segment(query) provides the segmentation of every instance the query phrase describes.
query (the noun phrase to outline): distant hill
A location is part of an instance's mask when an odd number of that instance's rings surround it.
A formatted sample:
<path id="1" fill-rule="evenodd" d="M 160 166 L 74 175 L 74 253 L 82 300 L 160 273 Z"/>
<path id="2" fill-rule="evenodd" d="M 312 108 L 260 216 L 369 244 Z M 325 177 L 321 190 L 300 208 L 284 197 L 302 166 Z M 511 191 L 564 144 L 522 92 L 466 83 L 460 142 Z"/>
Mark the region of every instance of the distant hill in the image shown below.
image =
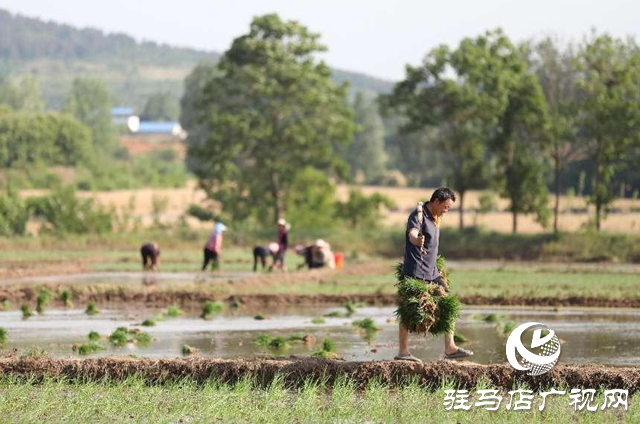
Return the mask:
<path id="1" fill-rule="evenodd" d="M 79 29 L 71 26 L 13 14 L 0 8 L 0 75 L 14 76 L 31 75 L 39 79 L 45 103 L 50 107 L 57 108 L 61 106 L 74 78 L 79 76 L 102 80 L 113 95 L 115 104 L 135 106 L 140 111 L 149 95 L 158 92 L 169 91 L 179 98 L 183 89 L 183 80 L 197 63 L 204 61 L 216 61 L 221 54 L 188 48 L 180 48 L 152 42 L 139 42 L 125 34 L 108 34 L 96 29 Z M 334 69 L 334 79 L 338 82 L 349 81 L 353 90 L 366 92 L 371 95 L 392 90 L 393 82 L 354 72 Z"/>

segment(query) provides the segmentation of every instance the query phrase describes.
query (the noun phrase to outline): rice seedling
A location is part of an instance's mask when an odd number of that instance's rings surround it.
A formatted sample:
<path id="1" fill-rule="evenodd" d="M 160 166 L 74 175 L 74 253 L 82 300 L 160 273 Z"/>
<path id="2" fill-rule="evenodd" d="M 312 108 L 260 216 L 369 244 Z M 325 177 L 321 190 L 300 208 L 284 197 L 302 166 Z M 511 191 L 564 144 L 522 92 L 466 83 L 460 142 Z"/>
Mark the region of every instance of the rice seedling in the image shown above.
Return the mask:
<path id="1" fill-rule="evenodd" d="M 344 306 L 347 311 L 345 316 L 350 316 L 354 314 L 356 312 L 356 308 L 363 307 L 365 303 L 361 302 L 347 302 Z"/>
<path id="2" fill-rule="evenodd" d="M 156 321 L 152 319 L 145 319 L 140 325 L 142 326 L 151 327 L 155 326 L 156 325 Z"/>
<path id="3" fill-rule="evenodd" d="M 277 350 L 280 349 L 284 349 L 288 347 L 289 346 L 287 341 L 288 340 L 281 336 L 277 336 L 277 337 L 272 338 L 268 345 L 269 347 Z"/>
<path id="4" fill-rule="evenodd" d="M 365 318 L 360 320 L 356 320 L 352 322 L 352 325 L 357 327 L 360 329 L 367 331 L 379 331 L 380 329 L 371 318 Z"/>
<path id="5" fill-rule="evenodd" d="M 62 302 L 65 307 L 72 307 L 73 305 L 72 298 L 72 294 L 70 290 L 66 289 L 61 292 L 60 297 L 60 301 Z"/>
<path id="6" fill-rule="evenodd" d="M 85 310 L 85 313 L 90 316 L 94 316 L 100 313 L 100 312 L 97 308 L 94 302 L 89 302 Z"/>
<path id="7" fill-rule="evenodd" d="M 317 351 L 312 354 L 313 357 L 320 357 L 326 359 L 333 359 L 339 357 L 335 351 L 335 344 L 329 339 L 324 339 L 321 350 Z"/>
<path id="8" fill-rule="evenodd" d="M 6 343 L 8 339 L 8 334 L 7 330 L 1 327 L 0 328 L 0 345 L 2 345 Z"/>
<path id="9" fill-rule="evenodd" d="M 293 334 L 287 338 L 287 341 L 292 342 L 300 341 L 304 341 L 305 338 L 306 337 L 298 334 Z"/>
<path id="10" fill-rule="evenodd" d="M 175 318 L 179 317 L 182 313 L 182 311 L 176 306 L 169 306 L 166 312 L 166 315 L 171 318 Z"/>
<path id="11" fill-rule="evenodd" d="M 36 310 L 39 314 L 43 314 L 46 308 L 50 302 L 51 296 L 51 295 L 50 291 L 45 288 L 40 291 L 36 299 Z"/>
<path id="12" fill-rule="evenodd" d="M 455 331 L 454 336 L 454 341 L 455 343 L 462 344 L 468 341 L 468 339 L 461 333 L 457 331 Z"/>
<path id="13" fill-rule="evenodd" d="M 267 347 L 271 341 L 273 337 L 268 334 L 265 333 L 258 336 L 253 340 L 254 344 L 255 344 L 262 347 Z"/>
<path id="14" fill-rule="evenodd" d="M 201 316 L 202 319 L 210 319 L 214 315 L 222 313 L 224 306 L 223 302 L 217 301 L 214 302 L 208 301 L 204 304 Z"/>
<path id="15" fill-rule="evenodd" d="M 140 346 L 144 347 L 151 343 L 153 339 L 152 338 L 150 334 L 145 332 L 137 332 L 133 335 L 135 340 Z"/>
<path id="16" fill-rule="evenodd" d="M 316 324 L 324 324 L 326 322 L 324 318 L 322 317 L 316 317 L 311 320 L 311 323 Z"/>
<path id="17" fill-rule="evenodd" d="M 506 323 L 505 323 L 502 329 L 502 334 L 507 335 L 511 333 L 518 325 L 517 323 L 510 321 Z"/>
<path id="18" fill-rule="evenodd" d="M 255 320 L 264 320 L 265 318 L 262 314 L 258 313 L 260 314 L 256 314 L 254 317 Z"/>
<path id="19" fill-rule="evenodd" d="M 1 303 L 0 301 L 0 310 L 5 311 L 9 309 L 11 303 L 9 299 L 3 299 Z"/>
<path id="20" fill-rule="evenodd" d="M 118 327 L 115 331 L 110 334 L 109 339 L 112 344 L 116 346 L 122 346 L 126 345 L 129 339 L 128 336 L 128 329 L 124 327 Z"/>
<path id="21" fill-rule="evenodd" d="M 484 321 L 490 323 L 497 323 L 498 321 L 498 317 L 496 314 L 492 313 L 490 314 L 489 314 L 484 317 Z"/>
<path id="22" fill-rule="evenodd" d="M 100 337 L 99 333 L 95 331 L 91 331 L 88 335 L 88 339 L 93 342 L 99 341 Z"/>
<path id="23" fill-rule="evenodd" d="M 78 346 L 76 345 L 73 346 L 73 350 L 78 352 L 81 355 L 87 355 L 105 349 L 101 344 L 94 342 L 90 342 Z"/>
<path id="24" fill-rule="evenodd" d="M 332 312 L 325 314 L 324 317 L 335 318 L 342 318 L 347 316 L 348 315 L 344 313 L 339 311 L 332 311 Z"/>
<path id="25" fill-rule="evenodd" d="M 238 299 L 234 299 L 230 304 L 231 308 L 236 309 L 237 309 L 242 305 L 242 301 Z"/>
<path id="26" fill-rule="evenodd" d="M 183 344 L 181 350 L 183 355 L 188 356 L 186 355 L 191 355 L 197 353 L 198 350 L 197 349 L 186 344 Z"/>
<path id="27" fill-rule="evenodd" d="M 24 320 L 25 320 L 31 317 L 33 314 L 28 304 L 24 303 L 23 303 L 21 307 L 22 316 Z"/>

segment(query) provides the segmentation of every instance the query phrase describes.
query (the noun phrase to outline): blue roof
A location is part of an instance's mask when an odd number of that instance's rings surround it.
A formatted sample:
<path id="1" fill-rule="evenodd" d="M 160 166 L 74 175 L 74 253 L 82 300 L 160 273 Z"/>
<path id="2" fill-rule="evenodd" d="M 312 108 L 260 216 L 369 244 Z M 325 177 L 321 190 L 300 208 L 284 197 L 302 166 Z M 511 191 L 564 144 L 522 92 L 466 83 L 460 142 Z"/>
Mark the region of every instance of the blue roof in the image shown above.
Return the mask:
<path id="1" fill-rule="evenodd" d="M 114 116 L 129 116 L 133 115 L 133 108 L 129 107 L 115 107 L 111 109 L 111 115 Z"/>
<path id="2" fill-rule="evenodd" d="M 148 121 L 141 121 L 140 126 L 137 133 L 152 133 L 167 134 L 171 134 L 178 123 L 174 121 L 158 122 Z"/>

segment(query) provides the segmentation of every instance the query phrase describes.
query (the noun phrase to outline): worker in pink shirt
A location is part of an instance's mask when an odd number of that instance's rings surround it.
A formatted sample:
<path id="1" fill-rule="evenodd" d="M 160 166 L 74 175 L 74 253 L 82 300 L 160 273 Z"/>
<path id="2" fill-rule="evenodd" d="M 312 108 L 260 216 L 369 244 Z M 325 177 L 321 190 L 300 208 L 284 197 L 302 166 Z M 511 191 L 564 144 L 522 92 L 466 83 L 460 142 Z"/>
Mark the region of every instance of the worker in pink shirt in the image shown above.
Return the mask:
<path id="1" fill-rule="evenodd" d="M 206 269 L 210 261 L 212 261 L 212 269 L 215 270 L 219 268 L 219 258 L 221 253 L 223 240 L 223 234 L 227 229 L 225 225 L 219 222 L 215 224 L 213 232 L 210 235 L 204 248 L 204 261 L 202 271 Z"/>

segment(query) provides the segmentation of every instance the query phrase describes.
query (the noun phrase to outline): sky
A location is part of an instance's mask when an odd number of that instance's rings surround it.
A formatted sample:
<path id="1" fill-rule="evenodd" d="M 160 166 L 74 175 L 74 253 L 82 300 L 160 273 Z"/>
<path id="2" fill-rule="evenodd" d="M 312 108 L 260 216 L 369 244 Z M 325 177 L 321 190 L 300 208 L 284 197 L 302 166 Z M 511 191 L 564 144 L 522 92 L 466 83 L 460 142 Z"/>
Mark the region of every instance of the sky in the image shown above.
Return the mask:
<path id="1" fill-rule="evenodd" d="M 406 63 L 417 65 L 430 49 L 443 43 L 455 46 L 464 37 L 477 35 L 487 30 L 501 26 L 514 42 L 552 34 L 563 40 L 580 40 L 594 28 L 618 36 L 639 35 L 640 1 L 635 0 L 527 0 L 421 0 L 326 0 L 322 1 L 288 0 L 182 0 L 178 2 L 163 0 L 0 0 L 0 8 L 25 15 L 81 27 L 92 27 L 108 32 L 123 32 L 137 39 L 223 52 L 227 49 L 234 38 L 247 32 L 253 16 L 275 12 L 285 19 L 296 20 L 315 32 L 321 33 L 323 42 L 330 50 L 322 57 L 331 67 L 362 72 L 381 78 L 399 80 L 403 78 Z"/>

